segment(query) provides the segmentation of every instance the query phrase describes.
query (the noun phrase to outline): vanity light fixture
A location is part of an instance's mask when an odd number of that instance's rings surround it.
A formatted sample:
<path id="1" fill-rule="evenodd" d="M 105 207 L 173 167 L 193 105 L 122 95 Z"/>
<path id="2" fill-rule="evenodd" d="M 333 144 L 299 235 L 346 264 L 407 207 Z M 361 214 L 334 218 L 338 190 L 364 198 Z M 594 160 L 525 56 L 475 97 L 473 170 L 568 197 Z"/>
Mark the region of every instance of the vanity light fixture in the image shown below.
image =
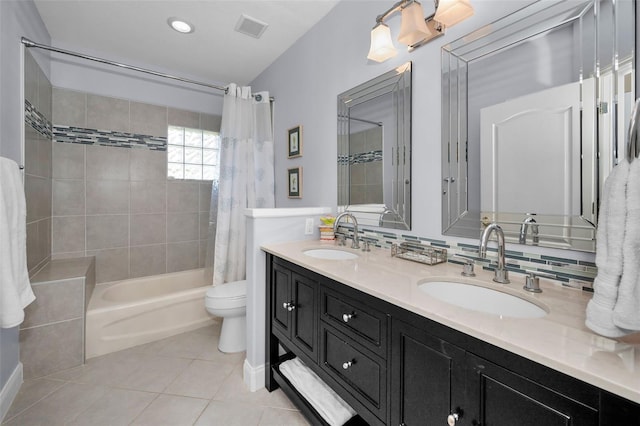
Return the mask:
<path id="1" fill-rule="evenodd" d="M 178 18 L 172 17 L 167 20 L 167 22 L 171 28 L 178 32 L 185 34 L 192 33 L 195 31 L 195 27 L 191 24 L 186 21 Z"/>
<path id="2" fill-rule="evenodd" d="M 393 45 L 389 28 L 383 21 L 396 12 L 401 10 L 401 26 L 398 41 L 408 46 L 408 50 L 410 51 L 444 34 L 445 27 L 450 27 L 473 15 L 474 10 L 468 0 L 433 0 L 435 5 L 435 13 L 425 18 L 422 6 L 417 0 L 400 0 L 382 14 L 377 16 L 375 25 L 371 32 L 371 39 L 370 50 L 367 58 L 377 62 L 382 62 L 396 55 L 397 51 Z"/>

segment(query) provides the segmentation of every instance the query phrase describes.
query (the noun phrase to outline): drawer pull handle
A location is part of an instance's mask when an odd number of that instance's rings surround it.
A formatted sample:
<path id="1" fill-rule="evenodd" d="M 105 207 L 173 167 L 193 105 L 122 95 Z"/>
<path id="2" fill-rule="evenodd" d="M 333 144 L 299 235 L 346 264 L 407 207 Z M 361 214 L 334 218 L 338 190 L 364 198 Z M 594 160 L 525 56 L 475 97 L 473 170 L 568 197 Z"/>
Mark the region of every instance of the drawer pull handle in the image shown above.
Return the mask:
<path id="1" fill-rule="evenodd" d="M 454 426 L 459 419 L 460 419 L 460 415 L 458 413 L 454 412 L 447 417 L 447 422 L 449 426 Z"/>
<path id="2" fill-rule="evenodd" d="M 353 312 L 349 314 L 345 313 L 343 314 L 342 318 L 345 323 L 347 323 L 356 316 L 355 312 Z"/>
<path id="3" fill-rule="evenodd" d="M 355 362 L 355 360 L 353 360 L 343 363 L 342 367 L 344 370 L 348 370 Z"/>
<path id="4" fill-rule="evenodd" d="M 290 312 L 292 311 L 296 308 L 295 304 L 291 302 L 284 302 L 283 304 L 283 308 L 288 309 L 286 310 Z"/>

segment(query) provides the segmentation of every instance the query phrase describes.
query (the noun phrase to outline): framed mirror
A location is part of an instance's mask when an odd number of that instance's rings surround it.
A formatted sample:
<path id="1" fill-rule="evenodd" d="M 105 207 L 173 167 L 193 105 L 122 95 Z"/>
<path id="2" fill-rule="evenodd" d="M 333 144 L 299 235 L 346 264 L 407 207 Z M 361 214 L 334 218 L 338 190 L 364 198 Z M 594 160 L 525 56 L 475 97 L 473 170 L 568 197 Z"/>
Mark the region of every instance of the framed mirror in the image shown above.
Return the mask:
<path id="1" fill-rule="evenodd" d="M 615 164 L 624 159 L 625 134 L 635 98 L 635 1 L 587 0 L 565 1 L 539 1 L 442 47 L 442 217 L 444 234 L 477 238 L 484 226 L 497 221 L 503 228 L 508 242 L 594 252 L 599 202 L 604 181 Z"/>
<path id="2" fill-rule="evenodd" d="M 338 95 L 338 210 L 352 212 L 360 225 L 409 230 L 411 225 L 411 61 Z"/>

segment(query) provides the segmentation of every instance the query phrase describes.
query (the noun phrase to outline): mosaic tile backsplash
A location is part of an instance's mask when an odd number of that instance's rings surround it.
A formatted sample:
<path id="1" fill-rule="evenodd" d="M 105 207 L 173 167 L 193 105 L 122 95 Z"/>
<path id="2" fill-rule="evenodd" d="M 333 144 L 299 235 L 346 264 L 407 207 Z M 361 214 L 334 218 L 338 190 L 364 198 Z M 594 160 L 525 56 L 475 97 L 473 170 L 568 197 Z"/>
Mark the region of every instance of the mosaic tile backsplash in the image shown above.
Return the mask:
<path id="1" fill-rule="evenodd" d="M 131 133 L 82 128 L 70 126 L 54 125 L 52 130 L 54 141 L 90 145 L 96 145 L 117 147 L 124 148 L 144 148 L 156 151 L 167 151 L 167 138 L 163 137 L 157 137 Z"/>
<path id="2" fill-rule="evenodd" d="M 566 286 L 593 292 L 593 281 L 597 273 L 597 266 L 592 262 L 523 252 L 511 250 L 506 250 L 506 257 L 507 269 L 513 273 L 524 274 L 531 272 L 536 272 L 551 276 Z M 472 259 L 477 268 L 481 267 L 485 270 L 495 270 L 497 248 L 493 247 L 488 247 L 488 259 L 483 259 L 479 257 L 477 244 L 454 242 L 410 235 L 396 234 L 375 229 L 364 228 L 359 230 L 359 236 L 379 248 L 391 249 L 392 245 L 404 242 L 419 242 L 426 245 L 447 249 L 448 262 L 463 265 L 466 259 Z"/>

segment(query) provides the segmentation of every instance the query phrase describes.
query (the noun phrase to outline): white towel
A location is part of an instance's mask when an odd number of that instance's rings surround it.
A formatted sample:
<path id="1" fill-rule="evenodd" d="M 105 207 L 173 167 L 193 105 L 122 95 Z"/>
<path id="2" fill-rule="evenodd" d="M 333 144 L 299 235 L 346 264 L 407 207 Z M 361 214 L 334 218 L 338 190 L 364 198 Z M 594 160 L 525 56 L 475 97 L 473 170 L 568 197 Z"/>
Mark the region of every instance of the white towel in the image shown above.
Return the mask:
<path id="1" fill-rule="evenodd" d="M 586 313 L 586 325 L 598 334 L 609 337 L 619 337 L 630 333 L 628 331 L 616 326 L 613 321 L 613 311 L 617 301 L 621 275 L 623 270 L 623 253 L 622 248 L 625 232 L 625 224 L 627 212 L 626 205 L 626 190 L 629 173 L 629 163 L 625 160 L 613 168 L 605 183 L 599 216 L 596 237 L 596 264 L 598 268 L 598 274 L 594 282 L 594 294 L 592 300 L 588 303 Z"/>
<path id="2" fill-rule="evenodd" d="M 24 190 L 20 171 L 18 165 L 12 160 L 0 156 L 0 328 L 9 328 L 14 327 L 22 323 L 24 319 L 24 308 L 35 299 L 29 280 L 26 256 L 26 204 Z"/>
<path id="3" fill-rule="evenodd" d="M 297 358 L 295 358 L 281 363 L 279 367 L 281 372 L 292 384 L 295 388 L 331 426 L 340 426 L 356 415 L 355 411 L 330 388 L 311 370 Z"/>
<path id="4" fill-rule="evenodd" d="M 616 326 L 630 331 L 640 331 L 640 160 L 635 159 L 631 164 L 627 184 L 626 208 L 627 212 L 625 234 L 622 246 L 623 258 L 623 268 L 617 300 L 613 315 L 613 321 Z"/>

